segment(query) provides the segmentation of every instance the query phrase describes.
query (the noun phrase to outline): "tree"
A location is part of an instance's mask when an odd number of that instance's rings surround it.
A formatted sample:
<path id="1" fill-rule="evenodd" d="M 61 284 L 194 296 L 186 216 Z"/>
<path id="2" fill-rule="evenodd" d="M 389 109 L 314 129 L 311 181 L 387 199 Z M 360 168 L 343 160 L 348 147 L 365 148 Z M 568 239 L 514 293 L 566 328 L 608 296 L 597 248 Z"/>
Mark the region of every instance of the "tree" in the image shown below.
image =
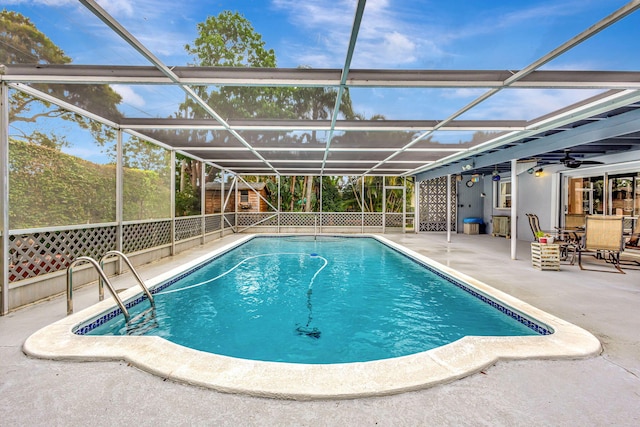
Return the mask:
<path id="1" fill-rule="evenodd" d="M 198 35 L 193 44 L 186 44 L 185 49 L 194 57 L 194 65 L 214 67 L 252 67 L 271 68 L 276 67 L 276 57 L 273 49 L 267 49 L 261 35 L 257 33 L 249 21 L 237 12 L 223 11 L 217 16 L 209 16 L 206 21 L 197 25 Z M 291 118 L 293 114 L 285 112 L 292 109 L 288 106 L 290 89 L 280 88 L 225 86 L 210 88 L 200 86 L 195 89 L 199 96 L 211 106 L 224 118 L 274 117 L 284 113 Z M 186 102 L 183 106 L 183 110 L 189 112 L 195 117 L 202 117 L 205 113 L 202 109 L 191 102 Z"/>
<path id="2" fill-rule="evenodd" d="M 0 13 L 0 64 L 67 64 L 73 61 L 44 34 L 38 30 L 30 20 L 19 13 L 4 9 Z M 17 122 L 35 123 L 39 118 L 60 118 L 71 121 L 90 131 L 97 142 L 102 145 L 106 141 L 114 139 L 114 130 L 91 120 L 45 101 L 42 101 L 20 91 L 12 91 L 10 102 L 9 120 L 15 128 Z M 107 85 L 75 85 L 34 83 L 32 87 L 61 100 L 113 120 L 119 119 L 121 115 L 117 107 L 123 98 Z M 26 141 L 33 141 L 47 145 L 51 144 L 60 146 L 61 140 L 49 135 L 43 139 L 44 133 L 23 133 L 15 136 Z"/>

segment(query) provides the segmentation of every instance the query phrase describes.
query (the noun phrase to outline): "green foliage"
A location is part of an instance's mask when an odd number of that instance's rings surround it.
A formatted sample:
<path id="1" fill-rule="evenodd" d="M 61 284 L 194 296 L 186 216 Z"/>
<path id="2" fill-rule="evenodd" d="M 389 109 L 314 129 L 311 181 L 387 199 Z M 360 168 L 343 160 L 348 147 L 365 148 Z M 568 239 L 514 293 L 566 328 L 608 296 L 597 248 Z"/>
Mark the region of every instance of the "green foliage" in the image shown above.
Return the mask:
<path id="1" fill-rule="evenodd" d="M 29 19 L 20 14 L 5 9 L 0 12 L 0 64 L 28 63 L 51 64 L 71 64 L 71 59 L 45 35 L 37 29 Z M 19 122 L 33 123 L 43 118 L 60 118 L 77 123 L 81 127 L 90 131 L 97 143 L 101 145 L 114 139 L 114 129 L 49 103 L 35 99 L 32 96 L 16 90 L 11 92 L 10 103 L 9 120 L 16 129 Z M 121 117 L 117 107 L 123 98 L 107 85 L 74 85 L 33 83 L 32 87 L 52 96 L 115 121 Z M 35 135 L 22 135 L 25 141 L 39 140 Z"/>
<path id="2" fill-rule="evenodd" d="M 18 229 L 91 223 L 115 222 L 115 165 L 99 165 L 61 152 L 57 150 L 35 144 L 11 139 L 9 146 L 9 224 L 11 229 Z M 124 219 L 135 220 L 171 216 L 167 208 L 169 199 L 169 186 L 160 177 L 157 172 L 125 169 L 124 174 Z"/>
<path id="3" fill-rule="evenodd" d="M 123 219 L 126 221 L 167 218 L 171 217 L 170 202 L 170 184 L 166 176 L 164 177 L 156 171 L 124 168 L 123 211 Z"/>
<path id="4" fill-rule="evenodd" d="M 99 166 L 78 158 L 64 154 L 56 150 L 34 144 L 11 140 L 9 147 L 9 224 L 12 229 L 30 228 L 74 224 L 108 222 L 115 221 L 115 166 Z"/>

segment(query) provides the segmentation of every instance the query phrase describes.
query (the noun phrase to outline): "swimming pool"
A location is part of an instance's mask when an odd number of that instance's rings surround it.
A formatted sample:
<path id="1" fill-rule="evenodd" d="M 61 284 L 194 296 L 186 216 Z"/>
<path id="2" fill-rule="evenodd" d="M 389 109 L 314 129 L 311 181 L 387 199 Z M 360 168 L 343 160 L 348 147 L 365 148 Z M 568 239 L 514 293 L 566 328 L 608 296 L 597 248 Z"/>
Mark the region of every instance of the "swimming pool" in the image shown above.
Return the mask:
<path id="1" fill-rule="evenodd" d="M 74 333 L 79 327 L 100 319 L 115 309 L 113 301 L 106 301 L 67 317 L 35 333 L 25 342 L 23 349 L 26 354 L 40 358 L 71 360 L 125 360 L 141 369 L 172 380 L 203 386 L 222 391 L 291 399 L 340 398 L 389 394 L 418 389 L 463 377 L 479 371 L 501 359 L 587 357 L 600 352 L 600 341 L 584 330 L 552 316 L 476 280 L 379 236 L 372 236 L 397 252 L 437 271 L 468 287 L 469 291 L 504 311 L 519 315 L 553 331 L 551 335 L 514 336 L 467 336 L 450 343 L 430 350 L 393 358 L 363 362 L 323 364 L 289 363 L 243 359 L 189 349 L 156 336 L 100 336 L 78 335 Z M 156 288 L 234 247 L 245 244 L 255 236 L 234 236 L 235 241 L 221 247 L 211 254 L 197 259 L 148 281 L 149 287 Z M 123 298 L 133 301 L 142 299 L 138 288 L 131 288 L 122 294 Z"/>
<path id="2" fill-rule="evenodd" d="M 149 302 L 144 300 L 128 309 L 134 321 L 128 323 L 116 311 L 79 327 L 75 332 L 84 335 L 155 335 L 186 347 L 217 354 L 254 360 L 295 363 L 344 363 L 369 361 L 409 355 L 446 345 L 465 336 L 523 336 L 553 333 L 549 328 L 482 297 L 460 282 L 395 250 L 372 237 L 342 237 L 330 236 L 262 237 L 258 236 L 220 256 L 211 259 L 153 289 L 156 308 L 149 312 Z"/>

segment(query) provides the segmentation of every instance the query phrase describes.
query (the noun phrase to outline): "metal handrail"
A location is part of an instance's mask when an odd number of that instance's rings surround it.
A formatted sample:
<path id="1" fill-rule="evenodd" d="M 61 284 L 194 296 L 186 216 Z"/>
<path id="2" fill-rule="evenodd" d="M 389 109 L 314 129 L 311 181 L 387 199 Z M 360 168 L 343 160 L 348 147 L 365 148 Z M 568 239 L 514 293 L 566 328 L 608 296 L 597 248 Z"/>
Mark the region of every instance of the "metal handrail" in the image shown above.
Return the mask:
<path id="1" fill-rule="evenodd" d="M 80 262 L 88 262 L 92 264 L 108 288 L 124 315 L 127 322 L 129 321 L 130 317 L 128 311 L 120 298 L 106 275 L 98 263 L 92 258 L 85 256 L 81 256 L 72 262 L 67 269 L 67 315 L 68 315 L 73 313 L 73 295 L 72 272 L 73 267 Z M 100 287 L 99 298 L 102 301 L 104 297 L 103 291 Z"/>
<path id="2" fill-rule="evenodd" d="M 155 302 L 153 297 L 151 293 L 137 272 L 128 258 L 125 254 L 116 250 L 112 250 L 107 252 L 101 257 L 100 262 L 100 267 L 103 268 L 105 259 L 112 255 L 116 255 L 123 259 L 129 268 L 150 301 L 151 306 L 155 306 Z"/>

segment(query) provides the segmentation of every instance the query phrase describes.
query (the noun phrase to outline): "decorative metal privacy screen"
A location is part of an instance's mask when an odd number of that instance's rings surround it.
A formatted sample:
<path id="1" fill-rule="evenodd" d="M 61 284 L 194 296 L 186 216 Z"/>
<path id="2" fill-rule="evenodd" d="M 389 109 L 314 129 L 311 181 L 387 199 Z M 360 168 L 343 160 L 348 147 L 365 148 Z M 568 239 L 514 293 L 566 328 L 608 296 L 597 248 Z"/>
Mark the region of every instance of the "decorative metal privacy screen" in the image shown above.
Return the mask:
<path id="1" fill-rule="evenodd" d="M 420 182 L 419 207 L 420 216 L 419 221 L 419 231 L 447 231 L 447 204 L 449 203 L 451 207 L 451 230 L 456 232 L 456 181 L 451 179 L 451 199 L 447 201 L 447 177 L 441 177 Z"/>

